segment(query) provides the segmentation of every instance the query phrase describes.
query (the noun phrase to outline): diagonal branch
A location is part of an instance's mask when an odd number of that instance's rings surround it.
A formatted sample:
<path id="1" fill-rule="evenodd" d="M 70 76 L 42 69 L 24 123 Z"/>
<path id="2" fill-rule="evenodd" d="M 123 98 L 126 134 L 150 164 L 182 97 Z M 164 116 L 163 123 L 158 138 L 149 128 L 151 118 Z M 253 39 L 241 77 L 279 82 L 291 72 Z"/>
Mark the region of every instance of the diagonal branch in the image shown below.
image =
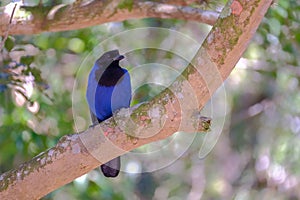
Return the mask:
<path id="1" fill-rule="evenodd" d="M 42 153 L 27 163 L 22 164 L 18 169 L 7 172 L 0 176 L 0 199 L 37 199 L 97 167 L 101 164 L 145 144 L 167 138 L 177 131 L 195 132 L 199 130 L 202 122 L 199 118 L 198 112 L 228 76 L 246 48 L 249 42 L 270 5 L 273 0 L 263 0 L 241 1 L 233 0 L 231 4 L 227 4 L 221 15 L 226 17 L 218 19 L 215 26 L 207 37 L 203 45 L 193 60 L 192 64 L 188 66 L 181 76 L 166 90 L 150 102 L 142 105 L 136 109 L 122 109 L 113 117 L 94 127 L 90 128 L 84 132 L 63 137 L 56 146 Z M 233 13 L 225 13 L 229 6 L 234 9 Z M 132 137 L 128 137 L 125 133 L 133 133 Z"/>
<path id="2" fill-rule="evenodd" d="M 213 25 L 219 16 L 219 13 L 211 11 L 206 11 L 196 8 L 158 3 L 149 1 L 143 2 L 136 2 L 129 7 L 124 7 L 120 6 L 119 1 L 97 1 L 95 0 L 88 4 L 84 4 L 76 3 L 69 5 L 60 4 L 53 7 L 43 7 L 39 6 L 31 7 L 22 6 L 21 8 L 25 11 L 30 11 L 30 16 L 26 13 L 26 17 L 20 18 L 14 18 L 9 34 L 12 35 L 24 34 L 22 35 L 35 34 L 47 31 L 53 32 L 79 29 L 97 25 L 109 22 L 122 21 L 130 19 L 137 19 L 154 17 L 157 18 L 171 18 L 187 20 L 192 20 Z M 7 26 L 6 20 L 0 20 L 0 34 L 4 32 Z M 9 17 L 5 12 L 0 12 L 0 18 L 5 19 Z M 8 10 L 9 5 L 4 8 L 1 10 Z"/>

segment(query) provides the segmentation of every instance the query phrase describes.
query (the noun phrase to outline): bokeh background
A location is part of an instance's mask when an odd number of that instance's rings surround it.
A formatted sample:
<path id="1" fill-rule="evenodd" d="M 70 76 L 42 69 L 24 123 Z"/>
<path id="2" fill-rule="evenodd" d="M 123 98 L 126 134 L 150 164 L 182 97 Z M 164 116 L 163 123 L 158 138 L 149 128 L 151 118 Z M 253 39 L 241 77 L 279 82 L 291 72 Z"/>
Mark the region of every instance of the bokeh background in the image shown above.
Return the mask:
<path id="1" fill-rule="evenodd" d="M 240 200 L 253 199 L 300 199 L 300 96 L 299 89 L 300 67 L 300 0 L 278 0 L 272 5 L 246 51 L 225 83 L 226 99 L 213 96 L 217 102 L 213 109 L 218 110 L 218 105 L 226 105 L 227 111 L 219 113 L 226 119 L 221 133 L 217 133 L 216 140 L 208 145 L 213 149 L 200 160 L 199 155 L 206 134 L 196 134 L 186 151 L 181 152 L 179 157 L 170 164 L 156 171 L 141 174 L 136 172 L 143 171 L 141 163 L 125 158 L 124 168 L 135 173 L 121 173 L 117 179 L 105 179 L 98 170 L 94 170 L 44 197 L 45 200 L 72 199 L 232 199 Z M 137 43 L 157 43 L 171 47 L 180 46 L 192 55 L 201 44 L 211 27 L 195 22 L 170 19 L 143 19 L 105 24 L 80 30 L 55 33 L 45 33 L 29 36 L 18 36 L 8 37 L 0 58 L 0 174 L 13 168 L 53 146 L 64 135 L 86 129 L 91 124 L 85 100 L 85 89 L 88 73 L 95 59 L 102 52 L 116 47 L 133 46 Z M 179 71 L 183 69 L 187 61 L 174 53 L 161 49 L 145 48 L 125 52 L 129 59 L 120 64 L 128 69 L 133 70 L 140 65 L 155 62 L 170 67 Z M 176 73 L 155 73 L 150 69 L 147 73 L 140 73 L 138 78 L 146 83 L 157 80 L 153 83 L 143 85 L 135 90 L 132 105 L 148 100 L 156 95 L 170 82 L 176 77 Z M 132 44 L 115 36 L 130 29 L 156 27 L 177 31 L 195 41 L 191 43 L 176 42 L 170 34 L 150 34 Z M 137 152 L 148 152 L 170 141 L 166 140 L 139 148 Z M 225 1 L 212 1 L 207 4 L 203 4 L 206 9 L 220 10 Z M 178 145 L 186 145 L 185 139 L 178 133 L 172 139 Z M 179 153 L 169 149 L 167 156 L 173 156 Z M 33 6 L 38 1 L 25 1 Z M 212 106 L 210 101 L 203 112 Z M 1 1 L 2 7 L 10 1 Z M 213 120 L 212 124 L 218 124 L 218 120 Z M 149 164 L 156 161 L 150 159 Z"/>

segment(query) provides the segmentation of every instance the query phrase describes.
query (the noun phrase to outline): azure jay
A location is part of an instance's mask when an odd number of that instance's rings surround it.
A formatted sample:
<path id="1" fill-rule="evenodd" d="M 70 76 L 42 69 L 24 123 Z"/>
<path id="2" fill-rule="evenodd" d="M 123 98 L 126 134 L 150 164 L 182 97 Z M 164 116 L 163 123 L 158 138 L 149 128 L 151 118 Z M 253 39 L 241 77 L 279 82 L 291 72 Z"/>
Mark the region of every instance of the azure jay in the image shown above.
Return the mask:
<path id="1" fill-rule="evenodd" d="M 131 96 L 131 87 L 130 78 L 129 74 L 127 70 L 119 66 L 119 61 L 125 57 L 119 54 L 119 50 L 113 50 L 103 54 L 95 63 L 89 75 L 86 95 L 87 101 L 89 105 L 91 116 L 93 124 L 99 123 L 111 117 L 115 111 L 122 108 L 126 108 L 130 106 Z M 106 177 L 115 177 L 119 174 L 120 168 L 120 156 L 100 166 L 103 173 Z"/>

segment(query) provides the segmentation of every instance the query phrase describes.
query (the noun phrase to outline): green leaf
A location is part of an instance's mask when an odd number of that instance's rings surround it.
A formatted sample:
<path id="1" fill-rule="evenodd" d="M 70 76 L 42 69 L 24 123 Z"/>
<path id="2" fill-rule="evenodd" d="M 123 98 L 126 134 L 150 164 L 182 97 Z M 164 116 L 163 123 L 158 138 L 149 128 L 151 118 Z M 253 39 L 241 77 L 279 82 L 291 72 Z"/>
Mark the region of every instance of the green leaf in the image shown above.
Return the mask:
<path id="1" fill-rule="evenodd" d="M 8 37 L 6 41 L 5 42 L 5 48 L 9 51 L 11 51 L 13 49 L 14 45 L 14 38 L 12 37 Z"/>
<path id="2" fill-rule="evenodd" d="M 69 40 L 68 47 L 70 50 L 76 53 L 78 53 L 83 52 L 85 48 L 85 44 L 81 39 L 77 38 L 71 38 L 73 39 Z"/>
<path id="3" fill-rule="evenodd" d="M 281 17 L 285 19 L 288 18 L 288 14 L 287 10 L 283 8 L 278 6 L 278 8 L 277 6 L 275 11 L 276 11 Z"/>
<path id="4" fill-rule="evenodd" d="M 286 9 L 289 9 L 290 8 L 290 4 L 289 1 L 285 0 L 280 0 L 278 3 L 280 6 Z"/>
<path id="5" fill-rule="evenodd" d="M 270 30 L 270 31 L 273 35 L 278 36 L 280 35 L 281 29 L 281 25 L 279 21 L 275 18 L 271 18 L 271 20 L 270 18 L 268 22 Z"/>
<path id="6" fill-rule="evenodd" d="M 68 40 L 66 38 L 62 37 L 58 37 L 54 42 L 54 47 L 57 49 L 61 49 L 59 50 L 64 49 L 65 49 L 68 42 Z"/>
<path id="7" fill-rule="evenodd" d="M 34 60 L 34 57 L 32 56 L 24 56 L 22 57 L 20 62 L 25 65 L 29 66 Z"/>
<path id="8" fill-rule="evenodd" d="M 40 69 L 33 67 L 29 69 L 31 70 L 30 71 L 35 78 L 35 81 L 38 82 L 43 82 L 43 80 L 41 76 L 41 72 Z"/>

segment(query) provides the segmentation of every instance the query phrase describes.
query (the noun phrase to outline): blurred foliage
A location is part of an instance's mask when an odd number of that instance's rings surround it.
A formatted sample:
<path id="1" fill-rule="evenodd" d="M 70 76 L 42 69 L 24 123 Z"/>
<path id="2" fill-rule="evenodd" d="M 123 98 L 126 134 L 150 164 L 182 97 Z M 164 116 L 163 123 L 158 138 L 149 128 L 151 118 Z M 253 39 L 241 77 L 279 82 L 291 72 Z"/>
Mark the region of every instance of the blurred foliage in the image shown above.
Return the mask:
<path id="1" fill-rule="evenodd" d="M 300 96 L 299 89 L 300 67 L 300 22 L 300 0 L 278 0 L 272 5 L 244 55 L 225 84 L 228 108 L 227 119 L 220 138 L 211 153 L 203 160 L 199 159 L 198 152 L 204 137 L 200 134 L 195 137 L 192 144 L 182 156 L 169 166 L 154 172 L 141 174 L 123 173 L 116 179 L 105 179 L 98 170 L 94 170 L 46 196 L 42 199 L 206 199 L 300 199 L 300 139 Z M 61 136 L 86 129 L 90 124 L 89 114 L 85 100 L 85 89 L 88 72 L 91 68 L 96 57 L 103 51 L 121 46 L 151 43 L 162 43 L 167 40 L 167 45 L 175 45 L 168 34 L 147 35 L 149 41 L 139 40 L 138 35 L 135 44 L 126 43 L 131 41 L 111 37 L 128 30 L 145 27 L 162 27 L 181 32 L 201 44 L 209 29 L 194 22 L 170 19 L 145 19 L 111 23 L 79 30 L 56 33 L 44 33 L 37 35 L 7 37 L 0 59 L 0 174 L 17 166 L 48 148 L 53 147 Z M 171 54 L 165 51 L 148 48 L 131 51 L 127 53 L 128 60 L 122 65 L 131 70 L 139 69 L 136 66 L 153 62 L 169 66 L 180 71 L 187 64 L 179 55 Z M 173 80 L 176 73 L 167 72 L 158 75 L 154 66 L 148 73 L 140 73 L 138 78 L 146 82 L 153 79 L 164 81 L 159 84 L 149 83 L 135 90 L 133 104 L 151 99 L 163 89 L 163 85 Z M 130 159 L 124 163 L 125 167 L 137 172 L 143 167 L 140 163 Z M 223 1 L 209 1 L 207 8 L 219 10 Z M 141 147 L 138 151 L 147 151 L 160 147 L 163 142 Z M 184 143 L 184 139 L 174 137 L 164 141 L 166 144 L 173 138 L 177 146 Z M 39 1 L 24 1 L 29 5 L 37 5 Z M 193 47 L 181 44 L 187 52 Z M 54 3 L 70 3 L 73 1 L 58 1 Z M 52 1 L 42 1 L 43 5 L 48 5 Z M 111 42 L 101 43 L 109 38 Z M 10 2 L 2 1 L 1 6 Z M 166 158 L 173 155 L 165 154 Z M 153 164 L 151 159 L 148 164 Z"/>

